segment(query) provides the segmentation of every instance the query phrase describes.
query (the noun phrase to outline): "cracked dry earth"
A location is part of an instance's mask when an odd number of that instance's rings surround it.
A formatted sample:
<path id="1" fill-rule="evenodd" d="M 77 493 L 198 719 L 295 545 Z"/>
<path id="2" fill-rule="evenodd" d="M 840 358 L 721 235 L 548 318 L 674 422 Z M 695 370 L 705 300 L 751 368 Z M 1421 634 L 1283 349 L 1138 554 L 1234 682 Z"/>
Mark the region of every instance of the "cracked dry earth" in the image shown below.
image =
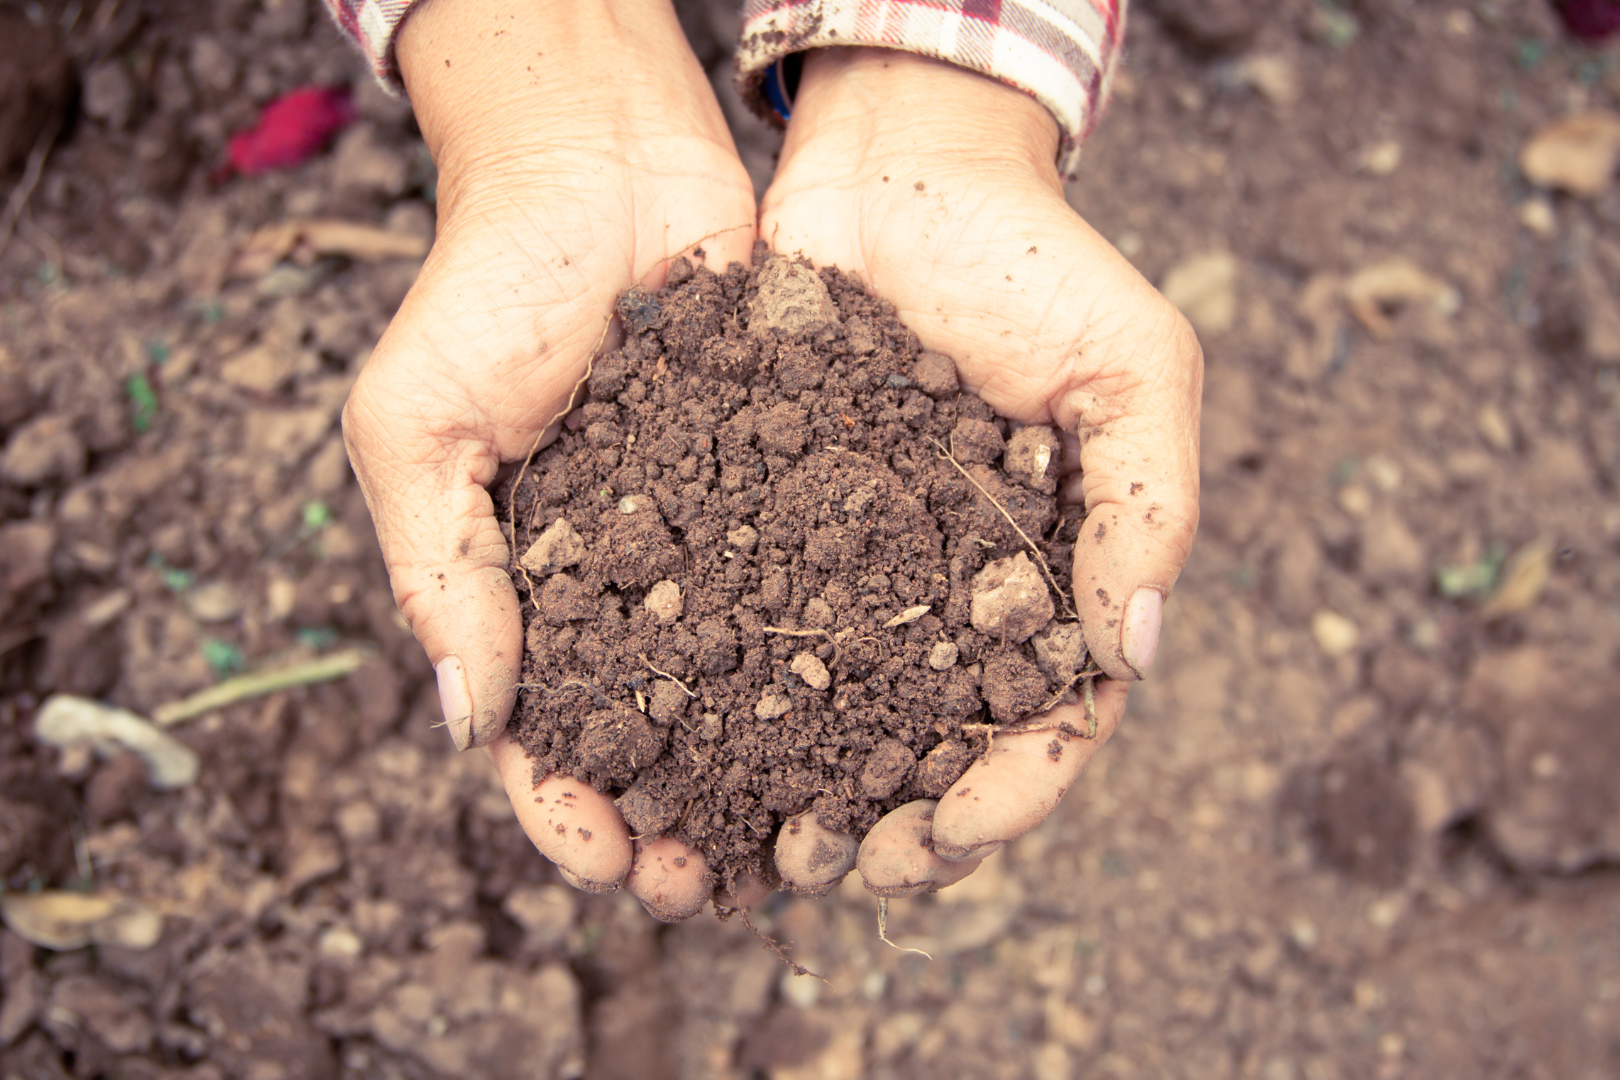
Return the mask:
<path id="1" fill-rule="evenodd" d="M 335 423 L 347 387 L 416 271 L 411 259 L 294 261 L 232 277 L 232 253 L 250 231 L 294 217 L 332 216 L 431 237 L 432 171 L 404 109 L 368 90 L 359 65 L 308 2 L 201 0 L 154 7 L 126 2 L 59 35 L 81 100 L 0 263 L 0 870 L 5 889 L 111 892 L 159 916 L 155 943 L 48 950 L 0 929 L 0 1077 L 280 1077 L 904 1078 L 1608 1078 L 1620 1071 L 1620 823 L 1616 664 L 1620 656 L 1620 187 L 1573 194 L 1527 180 L 1518 152 L 1567 113 L 1620 109 L 1620 57 L 1570 43 L 1540 2 L 1139 2 L 1115 99 L 1068 194 L 1075 207 L 1190 313 L 1207 351 L 1203 534 L 1167 611 L 1160 657 L 1116 737 L 1047 823 L 941 894 L 891 903 L 889 935 L 932 961 L 877 941 L 873 900 L 849 883 L 818 900 L 777 896 L 755 914 L 823 982 L 794 976 L 735 921 L 656 926 L 630 898 L 578 895 L 535 857 L 480 756 L 451 754 L 422 655 L 398 620 Z M 346 678 L 219 709 L 169 729 L 200 761 L 192 784 L 154 792 L 130 758 L 58 753 L 34 739 L 34 716 L 52 693 L 92 696 L 146 715 L 242 664 L 255 667 L 365 642 L 375 657 Z M 352 82 L 361 117 L 328 155 L 292 172 L 207 185 L 224 138 L 273 94 L 312 82 Z M 762 186 L 774 144 L 727 90 L 727 4 L 684 5 L 683 18 Z M 158 400 L 145 415 L 129 388 L 139 374 Z"/>

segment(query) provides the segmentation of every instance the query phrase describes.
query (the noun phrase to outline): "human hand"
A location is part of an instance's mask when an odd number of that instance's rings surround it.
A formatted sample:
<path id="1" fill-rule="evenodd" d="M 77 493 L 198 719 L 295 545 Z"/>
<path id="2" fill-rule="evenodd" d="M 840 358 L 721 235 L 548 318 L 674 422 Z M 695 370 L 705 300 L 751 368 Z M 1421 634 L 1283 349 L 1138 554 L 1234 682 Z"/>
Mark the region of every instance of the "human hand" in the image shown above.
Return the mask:
<path id="1" fill-rule="evenodd" d="M 762 204 L 760 233 L 775 250 L 854 273 L 890 302 L 924 345 L 954 358 L 963 383 L 1012 420 L 1058 425 L 1066 437 L 1064 500 L 1087 508 L 1073 568 L 1074 599 L 1091 656 L 1108 677 L 1096 684 L 1097 738 L 1080 740 L 1058 727 L 1085 728 L 1078 705 L 1052 709 L 1047 730 L 1004 736 L 937 802 L 910 803 L 885 817 L 860 845 L 858 864 L 868 887 L 882 896 L 910 895 L 957 881 L 986 855 L 1041 822 L 1118 725 L 1130 681 L 1145 675 L 1155 658 L 1162 605 L 1187 557 L 1198 517 L 1198 420 L 1202 371 L 1200 348 L 1188 324 L 1118 253 L 1066 205 L 1054 162 L 1059 132 L 1049 113 L 1031 97 L 975 73 L 909 54 L 872 48 L 840 48 L 809 53 L 776 176 Z M 789 885 L 814 893 L 849 869 L 855 844 L 822 830 L 810 815 L 784 830 L 777 843 L 777 864 Z"/>
<path id="2" fill-rule="evenodd" d="M 359 377 L 344 412 L 345 441 L 374 520 L 398 605 L 435 667 L 445 716 L 457 748 L 486 745 L 527 834 L 573 883 L 596 891 L 624 883 L 657 914 L 689 914 L 709 891 L 702 857 L 673 841 L 634 842 L 610 798 L 571 778 L 554 776 L 536 786 L 527 755 L 504 732 L 519 680 L 523 644 L 518 597 L 508 574 L 509 550 L 486 489 L 501 463 L 524 458 L 564 412 L 593 352 L 604 342 L 617 294 L 634 285 L 660 286 L 671 260 L 700 246 L 711 269 L 749 258 L 755 234 L 754 195 L 715 98 L 667 3 L 655 0 L 433 0 L 413 12 L 398 38 L 398 59 L 416 114 L 439 169 L 437 240 L 413 288 Z"/>

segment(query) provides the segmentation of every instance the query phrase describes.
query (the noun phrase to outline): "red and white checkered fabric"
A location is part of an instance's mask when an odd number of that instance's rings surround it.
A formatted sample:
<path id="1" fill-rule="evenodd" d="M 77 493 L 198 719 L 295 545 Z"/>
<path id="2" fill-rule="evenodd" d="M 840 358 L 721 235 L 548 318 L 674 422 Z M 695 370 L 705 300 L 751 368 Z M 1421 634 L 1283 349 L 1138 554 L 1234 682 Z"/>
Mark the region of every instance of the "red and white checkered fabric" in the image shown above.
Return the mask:
<path id="1" fill-rule="evenodd" d="M 985 74 L 1030 93 L 1053 113 L 1064 135 L 1060 164 L 1067 173 L 1106 100 L 1110 74 L 1124 35 L 1126 0 L 746 0 L 736 65 L 744 94 L 762 112 L 768 111 L 760 91 L 764 73 L 782 57 L 808 49 L 840 45 L 881 46 L 929 56 Z M 399 75 L 393 49 L 395 33 L 415 0 L 326 0 L 335 20 L 360 46 L 379 78 L 397 89 Z"/>

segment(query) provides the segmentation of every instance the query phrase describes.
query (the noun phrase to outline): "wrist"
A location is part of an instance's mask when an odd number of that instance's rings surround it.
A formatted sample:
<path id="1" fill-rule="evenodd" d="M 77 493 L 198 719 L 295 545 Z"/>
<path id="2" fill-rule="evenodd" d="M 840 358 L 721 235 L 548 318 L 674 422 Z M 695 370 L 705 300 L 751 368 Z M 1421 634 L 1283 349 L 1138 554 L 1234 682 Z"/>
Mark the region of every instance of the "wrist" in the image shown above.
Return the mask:
<path id="1" fill-rule="evenodd" d="M 441 200 L 469 176 L 520 169 L 525 162 L 546 166 L 558 156 L 620 151 L 649 134 L 696 137 L 730 147 L 730 139 L 707 81 L 667 0 L 428 0 L 411 13 L 399 32 L 396 49 L 401 75 L 425 139 L 440 173 Z"/>
<path id="2" fill-rule="evenodd" d="M 924 56 L 876 47 L 837 47 L 807 53 L 782 156 L 784 164 L 804 147 L 818 147 L 818 160 L 833 146 L 851 170 L 866 166 L 903 169 L 911 161 L 920 169 L 943 159 L 991 170 L 1026 171 L 1055 190 L 1062 191 L 1055 163 L 1060 137 L 1058 125 L 1048 110 L 1027 93 L 976 72 Z"/>

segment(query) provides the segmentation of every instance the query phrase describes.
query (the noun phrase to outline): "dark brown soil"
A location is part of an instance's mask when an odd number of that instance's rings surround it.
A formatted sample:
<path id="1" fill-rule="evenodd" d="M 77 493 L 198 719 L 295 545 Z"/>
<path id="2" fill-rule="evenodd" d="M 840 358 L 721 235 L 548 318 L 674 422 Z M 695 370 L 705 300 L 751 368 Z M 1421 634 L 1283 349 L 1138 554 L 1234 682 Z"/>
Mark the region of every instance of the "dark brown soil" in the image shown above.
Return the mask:
<path id="1" fill-rule="evenodd" d="M 723 880 L 764 868 L 763 848 L 783 817 L 814 807 L 824 826 L 862 834 L 901 802 L 940 795 L 984 746 L 990 724 L 1013 723 L 1064 691 L 1076 671 L 1051 660 L 1048 639 L 1075 637 L 1015 529 L 940 448 L 945 447 L 1038 545 L 1048 566 L 1067 567 L 1078 515 L 1061 518 L 1055 495 L 1062 443 L 1048 428 L 1018 434 L 980 399 L 959 389 L 948 359 L 923 352 L 886 303 L 834 270 L 812 271 L 759 248 L 752 270 L 735 263 L 723 277 L 679 262 L 663 292 L 626 294 L 618 305 L 629 336 L 621 349 L 598 360 L 588 380 L 589 396 L 518 482 L 516 519 L 527 634 L 525 681 L 513 729 L 542 772 L 567 771 L 617 795 L 633 834 L 670 834 L 696 846 Z M 1013 608 L 991 612 L 985 595 L 1009 573 L 1036 584 Z M 1048 449 L 1032 473 L 1027 446 Z"/>

